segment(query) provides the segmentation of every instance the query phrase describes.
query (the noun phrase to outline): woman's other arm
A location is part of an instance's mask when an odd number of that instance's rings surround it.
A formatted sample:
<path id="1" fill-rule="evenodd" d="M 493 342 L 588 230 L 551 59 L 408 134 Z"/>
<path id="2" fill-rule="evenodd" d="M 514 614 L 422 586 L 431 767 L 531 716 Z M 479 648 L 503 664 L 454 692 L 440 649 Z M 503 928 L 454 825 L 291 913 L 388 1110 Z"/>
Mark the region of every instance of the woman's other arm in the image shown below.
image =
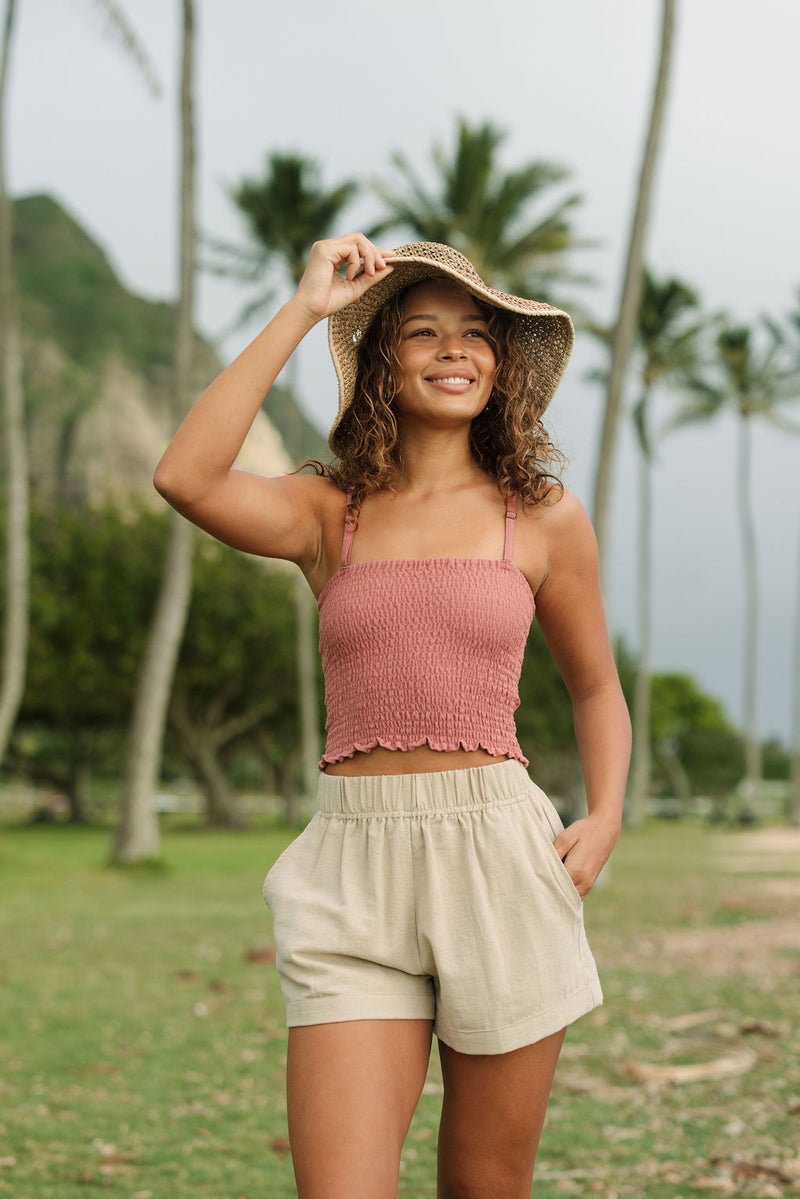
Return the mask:
<path id="1" fill-rule="evenodd" d="M 575 732 L 586 788 L 589 816 L 570 825 L 554 843 L 582 897 L 590 890 L 619 837 L 631 744 L 630 719 L 619 681 L 605 621 L 599 583 L 597 547 L 591 523 L 576 497 L 567 492 L 546 514 L 547 571 L 536 597 L 538 622 L 566 685 L 572 702 Z"/>

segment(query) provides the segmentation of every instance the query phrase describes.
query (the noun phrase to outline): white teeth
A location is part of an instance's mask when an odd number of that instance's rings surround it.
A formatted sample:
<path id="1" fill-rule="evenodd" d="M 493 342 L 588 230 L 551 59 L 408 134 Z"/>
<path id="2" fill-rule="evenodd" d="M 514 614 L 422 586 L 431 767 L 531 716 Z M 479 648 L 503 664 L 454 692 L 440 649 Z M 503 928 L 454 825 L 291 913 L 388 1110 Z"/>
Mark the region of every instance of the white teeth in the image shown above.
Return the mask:
<path id="1" fill-rule="evenodd" d="M 455 376 L 451 377 L 447 377 L 430 380 L 434 382 L 453 384 L 464 383 L 470 383 L 471 380 L 463 376 Z"/>

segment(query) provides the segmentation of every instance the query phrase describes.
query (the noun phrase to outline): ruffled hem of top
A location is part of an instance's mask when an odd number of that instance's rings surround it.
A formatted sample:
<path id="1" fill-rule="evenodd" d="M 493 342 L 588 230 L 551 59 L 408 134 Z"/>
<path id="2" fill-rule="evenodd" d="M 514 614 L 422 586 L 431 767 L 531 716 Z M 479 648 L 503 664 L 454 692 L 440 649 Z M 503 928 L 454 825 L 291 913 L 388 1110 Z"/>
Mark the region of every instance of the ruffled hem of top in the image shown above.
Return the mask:
<path id="1" fill-rule="evenodd" d="M 529 767 L 529 761 L 522 753 L 518 746 L 493 746 L 478 740 L 471 742 L 460 740 L 455 743 L 440 742 L 427 737 L 418 741 L 398 740 L 393 741 L 377 737 L 369 742 L 355 742 L 349 752 L 336 755 L 325 753 L 319 763 L 319 769 L 323 770 L 325 766 L 354 758 L 356 752 L 367 753 L 378 747 L 390 750 L 398 750 L 406 752 L 426 745 L 435 751 L 449 752 L 461 749 L 468 752 L 482 749 L 493 756 L 505 756 L 519 761 L 525 767 Z"/>

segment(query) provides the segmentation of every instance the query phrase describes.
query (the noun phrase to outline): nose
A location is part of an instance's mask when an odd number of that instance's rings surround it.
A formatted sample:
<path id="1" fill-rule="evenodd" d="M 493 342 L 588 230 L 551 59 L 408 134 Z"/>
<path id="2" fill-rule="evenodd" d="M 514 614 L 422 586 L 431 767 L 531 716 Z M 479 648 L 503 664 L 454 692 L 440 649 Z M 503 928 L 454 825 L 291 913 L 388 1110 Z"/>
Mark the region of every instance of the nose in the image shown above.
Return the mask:
<path id="1" fill-rule="evenodd" d="M 440 344 L 439 354 L 442 358 L 451 359 L 456 358 L 460 359 L 466 356 L 461 339 L 457 333 L 453 333 L 445 336 Z"/>

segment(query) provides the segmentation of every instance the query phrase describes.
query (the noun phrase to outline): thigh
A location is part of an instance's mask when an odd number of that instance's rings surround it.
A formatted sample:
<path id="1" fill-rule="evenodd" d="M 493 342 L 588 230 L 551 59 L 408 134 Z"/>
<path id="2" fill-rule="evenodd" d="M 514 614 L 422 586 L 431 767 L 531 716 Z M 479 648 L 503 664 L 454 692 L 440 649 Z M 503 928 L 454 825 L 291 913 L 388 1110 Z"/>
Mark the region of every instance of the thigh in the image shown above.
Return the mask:
<path id="1" fill-rule="evenodd" d="M 497 1199 L 529 1199 L 535 1159 L 556 1066 L 566 1030 L 562 1030 L 535 1043 L 507 1053 L 488 1055 L 461 1054 L 440 1041 L 444 1096 L 439 1144 L 438 1199 Z"/>
<path id="2" fill-rule="evenodd" d="M 290 1028 L 287 1073 L 289 1133 L 299 1199 L 328 1199 L 332 1196 L 345 1196 L 349 1199 L 393 1199 L 397 1194 L 400 1152 L 424 1082 L 429 1061 L 432 1027 L 430 1020 L 358 1020 Z"/>

